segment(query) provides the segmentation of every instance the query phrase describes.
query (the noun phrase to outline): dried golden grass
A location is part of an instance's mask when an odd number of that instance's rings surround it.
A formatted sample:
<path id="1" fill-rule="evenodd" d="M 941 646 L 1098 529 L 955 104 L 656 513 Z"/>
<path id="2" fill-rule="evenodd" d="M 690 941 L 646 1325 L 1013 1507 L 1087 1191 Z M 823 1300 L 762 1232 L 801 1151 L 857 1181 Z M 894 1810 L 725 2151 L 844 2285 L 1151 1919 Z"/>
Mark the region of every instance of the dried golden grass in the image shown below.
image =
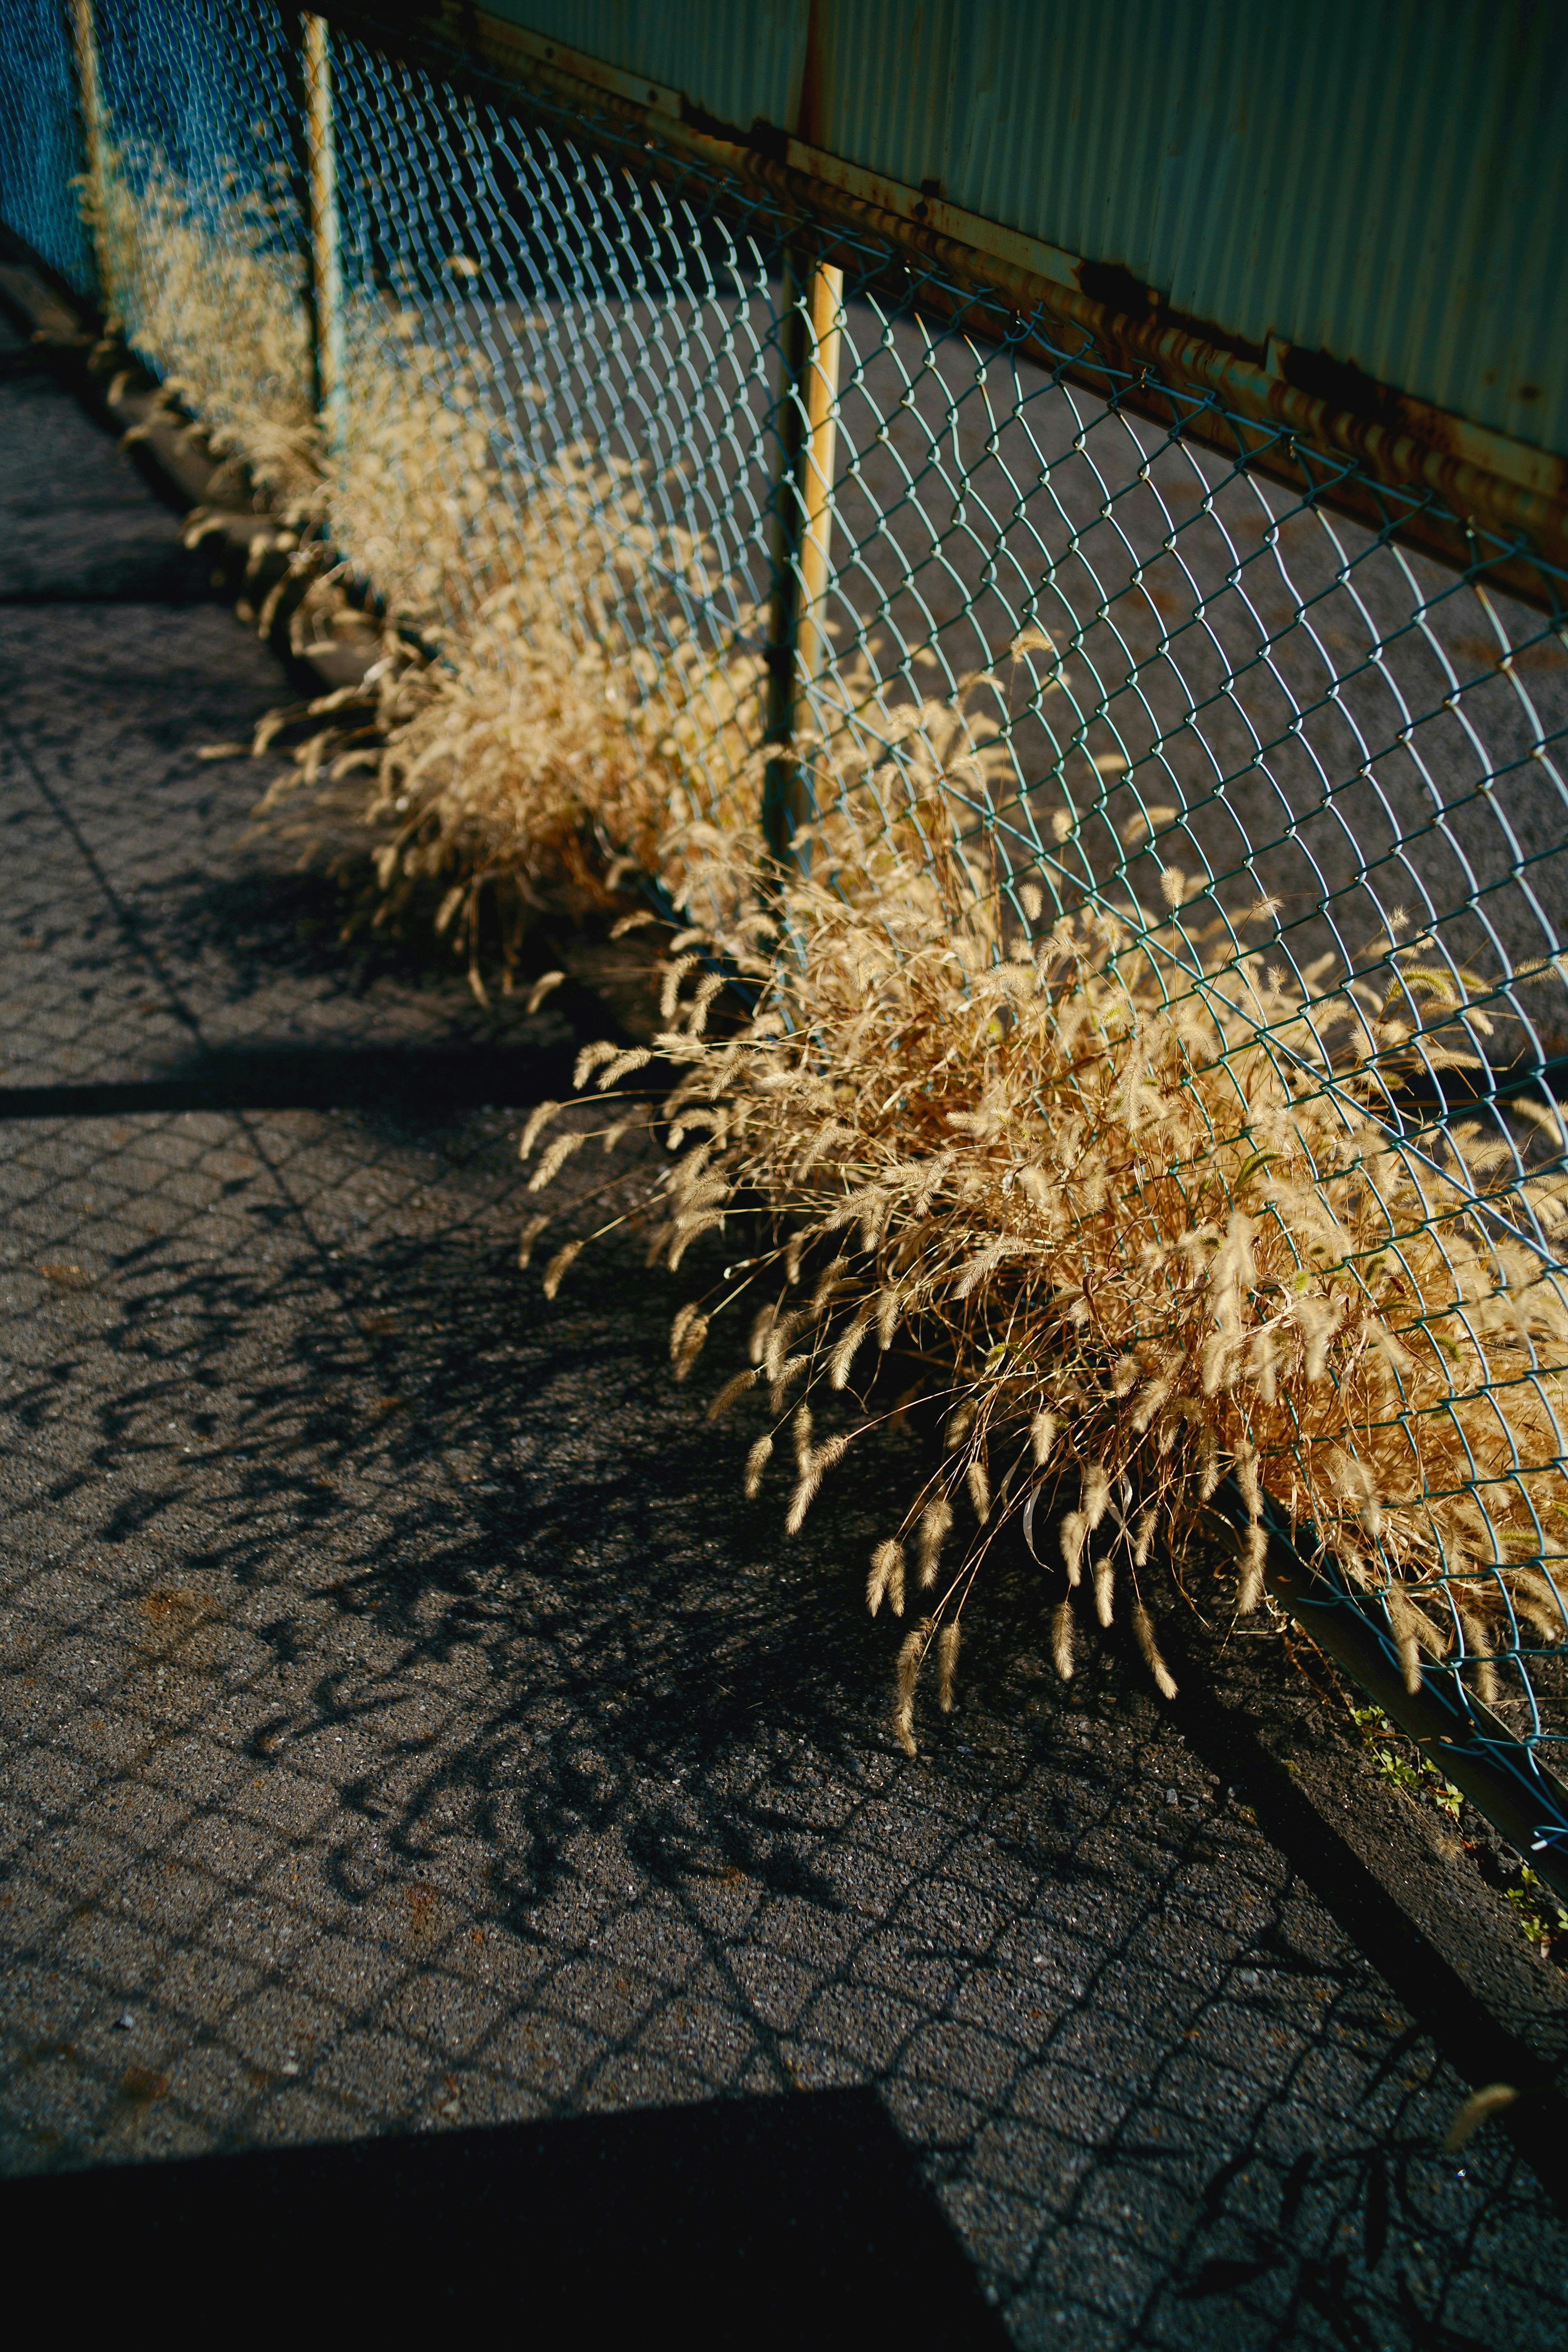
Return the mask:
<path id="1" fill-rule="evenodd" d="M 416 654 L 392 631 L 366 696 L 322 697 L 296 755 L 296 777 L 342 807 L 343 787 L 369 775 L 356 814 L 373 844 L 379 919 L 395 919 L 434 891 L 435 923 L 465 957 L 479 992 L 484 912 L 508 980 L 531 913 L 547 905 L 609 906 L 616 867 L 655 873 L 669 830 L 701 810 L 735 828 L 755 824 L 758 805 L 751 742 L 762 687 L 761 661 L 731 647 L 701 646 L 681 619 L 678 590 L 702 599 L 704 552 L 675 528 L 651 525 L 638 478 L 566 449 L 534 474 L 500 471 L 477 362 L 433 363 L 419 345 L 374 360 L 379 338 L 360 338 L 357 363 L 377 392 L 357 406 L 355 430 L 328 499 L 325 531 L 348 564 L 371 578 L 394 620 L 419 625 L 426 652 Z M 651 631 L 664 639 L 658 656 L 639 637 Z"/>
<path id="2" fill-rule="evenodd" d="M 110 327 L 153 366 L 168 395 L 199 419 L 216 454 L 243 462 L 255 485 L 282 511 L 315 497 L 320 480 L 318 434 L 311 410 L 310 342 L 304 299 L 304 263 L 281 236 L 279 207 L 259 192 L 226 194 L 202 212 L 177 174 L 156 152 L 132 158 L 110 149 L 100 185 L 84 189 L 83 208 L 97 257 Z"/>
<path id="3" fill-rule="evenodd" d="M 457 338 L 437 347 L 415 310 L 353 293 L 344 300 L 344 439 L 332 448 L 309 408 L 309 361 L 300 264 L 281 247 L 275 210 L 258 195 L 195 201 L 156 154 L 132 171 L 111 157 L 102 205 L 89 215 L 115 310 L 134 347 L 276 509 L 293 562 L 258 614 L 264 630 L 291 592 L 296 644 L 326 637 L 346 620 L 345 586 L 367 583 L 386 622 L 383 657 L 358 688 L 270 715 L 257 735 L 258 751 L 294 728 L 293 771 L 263 803 L 261 819 L 352 867 L 344 836 L 371 848 L 374 922 L 392 923 L 427 907 L 483 992 L 481 940 L 499 950 L 507 980 L 530 913 L 548 900 L 607 904 L 616 861 L 652 871 L 662 837 L 700 808 L 739 828 L 755 820 L 751 741 L 761 665 L 735 651 L 700 649 L 679 618 L 679 590 L 703 593 L 703 552 L 685 532 L 652 524 L 637 470 L 566 448 L 535 469 L 500 457 L 499 415 L 528 388 L 497 383 L 489 359 Z M 668 639 L 659 660 L 638 641 L 652 626 Z"/>
<path id="4" fill-rule="evenodd" d="M 1390 940 L 1371 944 L 1359 979 L 1321 969 L 1301 989 L 1180 913 L 1186 885 L 1167 874 L 1163 910 L 1085 911 L 1046 927 L 1008 918 L 975 819 L 993 781 L 986 727 L 964 702 L 877 711 L 865 677 L 844 676 L 845 725 L 804 752 L 826 814 L 802 843 L 811 871 L 777 875 L 757 856 L 756 664 L 694 643 L 672 599 L 654 600 L 660 658 L 647 649 L 648 578 L 700 577 L 701 550 L 649 530 L 637 480 L 566 452 L 532 478 L 501 478 L 482 362 L 431 348 L 410 315 L 350 305 L 350 446 L 329 461 L 302 403 L 302 316 L 293 268 L 273 252 L 266 207 L 241 207 L 222 239 L 156 172 L 98 225 L 129 331 L 256 483 L 321 536 L 299 559 L 355 570 L 440 657 L 419 663 L 394 635 L 368 700 L 330 696 L 310 709 L 298 779 L 367 832 L 384 919 L 426 890 L 476 974 L 486 896 L 502 900 L 502 953 L 532 903 L 559 891 L 605 899 L 626 858 L 660 874 L 693 919 L 667 971 L 665 1052 L 688 1067 L 661 1105 L 618 1104 L 608 1138 L 652 1123 L 674 1154 L 632 1204 L 668 1265 L 763 1204 L 760 1245 L 673 1323 L 675 1377 L 689 1374 L 718 1308 L 752 1303 L 751 1366 L 713 1401 L 720 1412 L 752 1391 L 768 1408 L 744 1471 L 754 1493 L 785 1440 L 792 1532 L 851 1443 L 895 1411 L 873 1389 L 883 1360 L 913 1358 L 943 1433 L 936 1463 L 871 1560 L 868 1605 L 921 1610 L 899 1653 L 895 1724 L 909 1747 L 919 1675 L 934 1655 L 939 1705 L 951 1706 L 964 1602 L 1000 1529 L 1015 1520 L 1050 1579 L 1053 1654 L 1070 1675 L 1078 1585 L 1107 1624 L 1120 1607 L 1158 1685 L 1173 1687 L 1139 1580 L 1155 1545 L 1180 1563 L 1214 1533 L 1222 1480 L 1239 1526 L 1235 1601 L 1257 1605 L 1269 1511 L 1386 1600 L 1410 1680 L 1461 1637 L 1489 1696 L 1489 1653 L 1564 1630 L 1552 1571 L 1568 1513 L 1561 1441 L 1568 1326 L 1554 1262 L 1527 1238 L 1563 1224 L 1562 1173 L 1523 1179 L 1507 1140 L 1477 1127 L 1400 1139 L 1386 1104 L 1418 1036 L 1427 1067 L 1468 1055 L 1485 1015 L 1440 960 Z M 705 1026 L 727 971 L 755 993 L 751 1017 L 717 1038 Z M 646 1055 L 589 1049 L 580 1081 L 616 1093 Z M 531 1178 L 542 1192 L 580 1140 L 561 1133 Z M 849 1401 L 849 1426 L 817 1433 L 823 1394 Z M 570 1239 L 548 1262 L 552 1297 L 584 1244 Z M 330 618 L 335 574 L 305 610 Z"/>
<path id="5" fill-rule="evenodd" d="M 687 939 L 668 968 L 663 1052 L 689 1066 L 655 1115 L 672 1155 L 637 1209 L 668 1265 L 761 1200 L 768 1229 L 715 1286 L 726 1311 L 752 1300 L 751 1370 L 727 1383 L 715 1412 L 753 1391 L 767 1412 L 745 1473 L 754 1493 L 783 1443 L 792 1533 L 849 1444 L 889 1415 L 874 1378 L 890 1349 L 915 1359 L 943 1431 L 938 1458 L 871 1561 L 868 1604 L 922 1610 L 900 1651 L 895 1726 L 910 1747 L 917 1675 L 934 1654 L 940 1705 L 950 1706 L 962 1609 L 1001 1527 L 1015 1520 L 1054 1584 L 1053 1644 L 1060 1671 L 1072 1671 L 1072 1588 L 1086 1584 L 1102 1625 L 1121 1608 L 1159 1687 L 1174 1692 L 1139 1583 L 1154 1548 L 1179 1562 L 1218 1529 L 1222 1479 L 1237 1520 L 1236 1606 L 1260 1600 L 1268 1510 L 1386 1600 L 1409 1677 L 1453 1647 L 1458 1620 L 1473 1657 L 1508 1644 L 1515 1619 L 1557 1642 L 1564 1619 L 1544 1556 L 1562 1549 L 1568 1502 L 1562 1456 L 1568 1321 L 1556 1264 L 1522 1237 L 1568 1217 L 1563 1172 L 1521 1179 L 1510 1142 L 1474 1125 L 1400 1140 L 1387 1108 L 1418 1044 L 1427 1068 L 1474 1058 L 1468 986 L 1418 944 L 1371 943 L 1363 975 L 1313 995 L 1177 913 L 1084 911 L 1041 928 L 1040 893 L 1026 889 L 1030 925 L 1008 924 L 981 841 L 963 838 L 987 759 L 960 710 L 904 713 L 900 763 L 837 774 L 832 814 L 812 832 L 810 876 L 770 877 L 747 844 L 705 835 L 705 854 L 729 869 L 722 896 L 759 908 L 750 925 Z M 725 967 L 758 990 L 755 1012 L 732 1034 L 710 1036 L 706 1023 Z M 711 1290 L 683 1307 L 671 1335 L 677 1378 L 690 1371 L 718 1307 Z M 850 1427 L 819 1440 L 812 1410 L 837 1391 L 854 1406 Z M 583 1056 L 582 1083 L 622 1076 L 605 1048 Z"/>
<path id="6" fill-rule="evenodd" d="M 487 528 L 497 476 L 479 402 L 483 370 L 460 353 L 439 352 L 420 336 L 416 314 L 357 294 L 345 299 L 343 409 L 353 424 L 342 448 L 331 448 L 313 408 L 305 260 L 296 249 L 289 204 L 256 190 L 204 191 L 200 201 L 156 150 L 131 156 L 110 150 L 99 188 L 83 195 L 111 326 L 154 371 L 166 395 L 197 420 L 216 455 L 233 457 L 279 520 L 310 534 L 299 558 L 301 569 L 368 581 L 390 618 L 434 633 L 473 604 L 477 582 L 494 567 L 496 530 Z"/>
<path id="7" fill-rule="evenodd" d="M 413 663 L 392 649 L 380 667 L 373 702 L 328 696 L 310 707 L 311 733 L 263 808 L 282 809 L 301 782 L 312 788 L 301 833 L 313 843 L 343 816 L 373 855 L 375 923 L 397 922 L 419 903 L 431 905 L 436 928 L 465 958 L 473 987 L 485 995 L 484 962 L 497 961 L 510 987 L 531 914 L 542 908 L 610 908 L 619 871 L 658 872 L 661 840 L 697 799 L 711 803 L 726 736 L 739 741 L 758 687 L 753 667 L 679 646 L 661 667 L 636 653 L 585 582 L 575 629 L 562 621 L 560 571 L 495 595 L 445 659 Z M 754 820 L 743 762 L 735 758 L 730 814 L 736 824 Z M 680 887 L 677 864 L 665 876 Z"/>

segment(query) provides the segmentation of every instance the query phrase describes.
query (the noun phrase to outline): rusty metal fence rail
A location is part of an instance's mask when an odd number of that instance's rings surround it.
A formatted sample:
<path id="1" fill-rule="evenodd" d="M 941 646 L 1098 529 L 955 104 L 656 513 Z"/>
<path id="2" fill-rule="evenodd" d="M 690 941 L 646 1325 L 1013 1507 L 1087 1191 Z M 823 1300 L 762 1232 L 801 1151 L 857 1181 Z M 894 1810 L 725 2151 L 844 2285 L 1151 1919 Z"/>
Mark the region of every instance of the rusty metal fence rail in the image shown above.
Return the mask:
<path id="1" fill-rule="evenodd" d="M 1409 1155 L 1454 1177 L 1453 1120 L 1483 1121 L 1510 1179 L 1559 1164 L 1568 1138 L 1551 1107 L 1568 1087 L 1568 584 L 1522 497 L 1510 515 L 1336 440 L 1300 400 L 1271 418 L 1165 367 L 1085 303 L 981 277 L 872 206 L 805 184 L 765 144 L 748 153 L 595 92 L 538 57 L 412 50 L 346 10 L 324 21 L 256 0 L 0 0 L 0 215 L 55 272 L 117 318 L 129 342 L 285 507 L 321 417 L 339 551 L 398 615 L 437 635 L 472 624 L 510 578 L 549 569 L 574 612 L 610 609 L 649 669 L 710 659 L 756 681 L 696 747 L 710 810 L 723 813 L 759 743 L 770 753 L 762 823 L 784 856 L 844 741 L 898 762 L 920 755 L 916 707 L 984 708 L 993 745 L 965 814 L 1025 927 L 1076 908 L 1181 905 L 1238 939 L 1249 908 L 1268 908 L 1268 952 L 1301 984 L 1390 979 L 1368 942 L 1418 936 L 1462 1003 L 1471 1061 L 1461 1073 L 1418 1032 L 1385 1117 Z M 1552 1766 L 1568 1737 L 1568 1524 L 1537 1512 L 1532 1613 L 1500 1585 L 1504 1635 L 1483 1645 L 1457 1574 L 1444 1644 L 1411 1694 L 1386 1609 L 1276 1530 L 1276 1591 L 1568 1897 L 1568 1804 Z M 1503 1446 L 1469 1471 L 1478 1506 L 1539 1470 Z M 1560 1242 L 1540 1219 L 1515 1215 L 1509 1239 L 1561 1287 Z M 1498 1212 L 1478 1192 L 1474 1231 L 1496 1234 Z"/>

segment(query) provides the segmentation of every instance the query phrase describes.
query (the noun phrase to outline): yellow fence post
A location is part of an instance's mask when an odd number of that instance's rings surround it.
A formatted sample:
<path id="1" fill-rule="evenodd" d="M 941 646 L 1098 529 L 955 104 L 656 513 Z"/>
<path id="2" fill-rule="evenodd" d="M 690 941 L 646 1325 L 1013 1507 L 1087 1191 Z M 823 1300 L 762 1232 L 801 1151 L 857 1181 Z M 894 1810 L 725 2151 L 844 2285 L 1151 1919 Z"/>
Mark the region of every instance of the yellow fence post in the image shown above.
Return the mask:
<path id="1" fill-rule="evenodd" d="M 77 75 L 79 106 L 83 133 L 85 173 L 101 297 L 107 309 L 111 303 L 110 271 L 105 265 L 110 237 L 108 213 L 107 116 L 103 100 L 93 0 L 71 0 L 71 23 Z"/>
<path id="2" fill-rule="evenodd" d="M 328 24 L 321 16 L 305 12 L 301 20 L 301 76 L 303 90 L 310 265 L 310 299 L 314 406 L 324 428 L 329 453 L 340 452 L 345 440 L 346 365 L 331 54 Z"/>
<path id="3" fill-rule="evenodd" d="M 842 270 L 822 264 L 812 272 L 808 305 L 811 355 L 806 373 L 806 435 L 802 476 L 801 607 L 797 631 L 796 696 L 821 674 L 830 650 L 826 605 L 830 567 L 842 307 Z"/>
<path id="4" fill-rule="evenodd" d="M 780 861 L 801 862 L 794 836 L 814 814 L 810 781 L 794 750 L 801 697 L 825 667 L 830 651 L 826 603 L 830 576 L 843 281 L 841 269 L 821 262 L 811 266 L 801 286 L 792 261 L 786 265 L 783 291 L 783 363 L 779 409 L 781 456 L 775 495 L 774 577 L 769 620 L 763 822 L 768 845 Z"/>

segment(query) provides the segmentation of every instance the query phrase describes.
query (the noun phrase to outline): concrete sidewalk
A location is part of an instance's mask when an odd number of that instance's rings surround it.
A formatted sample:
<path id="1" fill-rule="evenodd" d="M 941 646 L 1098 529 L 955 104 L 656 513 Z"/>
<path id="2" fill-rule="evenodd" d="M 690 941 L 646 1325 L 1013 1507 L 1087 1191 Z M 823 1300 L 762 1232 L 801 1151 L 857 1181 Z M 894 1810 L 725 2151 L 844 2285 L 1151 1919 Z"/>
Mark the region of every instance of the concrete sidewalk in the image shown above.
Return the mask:
<path id="1" fill-rule="evenodd" d="M 3 1126 L 5 1808 L 3 2159 L 13 2172 L 840 2083 L 876 2084 L 1019 2344 L 1558 2346 L 1568 2332 L 1568 2232 L 1502 2134 L 1489 2126 L 1455 2164 L 1439 2144 L 1468 2087 L 1254 1820 L 1197 1761 L 1119 1649 L 1100 1650 L 1066 1692 L 1050 1673 L 1025 1591 L 1001 1591 L 974 1622 L 960 1710 L 906 1761 L 882 1725 L 893 1632 L 860 1604 L 865 1559 L 908 1481 L 892 1444 L 785 1541 L 778 1495 L 741 1499 L 742 1434 L 703 1420 L 700 1397 L 668 1385 L 667 1317 L 683 1294 L 611 1244 L 584 1257 L 552 1307 L 514 1266 L 520 1205 L 513 1109 L 262 1110 L 230 1108 L 15 1120 Z M 243 836 L 266 770 L 198 757 L 289 693 L 279 667 L 181 568 L 176 524 L 50 378 L 0 383 L 1 1088 L 152 1085 L 205 1055 L 303 1047 L 429 1054 L 479 1044 L 558 1064 L 566 1024 L 482 1014 L 458 975 L 336 943 L 327 896 Z"/>

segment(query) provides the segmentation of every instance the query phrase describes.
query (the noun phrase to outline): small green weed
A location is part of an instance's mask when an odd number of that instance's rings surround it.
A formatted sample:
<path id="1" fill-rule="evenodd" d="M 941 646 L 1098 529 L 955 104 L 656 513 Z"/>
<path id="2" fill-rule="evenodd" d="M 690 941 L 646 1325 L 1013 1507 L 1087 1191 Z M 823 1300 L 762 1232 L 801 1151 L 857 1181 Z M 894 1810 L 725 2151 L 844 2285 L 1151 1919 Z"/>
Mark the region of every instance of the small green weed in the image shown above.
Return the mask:
<path id="1" fill-rule="evenodd" d="M 1378 1706 L 1351 1708 L 1352 1716 L 1368 1743 L 1380 1776 L 1389 1784 L 1415 1800 L 1431 1801 L 1458 1823 L 1462 1801 L 1461 1792 L 1424 1757 L 1413 1761 L 1397 1748 L 1377 1744 L 1377 1734 L 1390 1740 L 1399 1736 Z"/>
<path id="2" fill-rule="evenodd" d="M 1521 1885 L 1505 1890 L 1507 1901 L 1513 1908 L 1522 1931 L 1542 1958 L 1550 1958 L 1559 1937 L 1568 1941 L 1568 1916 L 1542 1885 L 1537 1873 L 1525 1864 L 1520 1870 Z"/>
<path id="3" fill-rule="evenodd" d="M 1407 1743 L 1378 1706 L 1373 1705 L 1349 1709 L 1371 1752 L 1373 1760 L 1384 1781 L 1415 1801 L 1433 1803 L 1458 1825 L 1463 1802 L 1461 1791 L 1423 1757 L 1411 1758 Z M 1568 1917 L 1531 1868 L 1521 1864 L 1517 1884 L 1502 1889 L 1523 1934 L 1542 1958 L 1549 1958 L 1559 1943 L 1568 1950 Z"/>

